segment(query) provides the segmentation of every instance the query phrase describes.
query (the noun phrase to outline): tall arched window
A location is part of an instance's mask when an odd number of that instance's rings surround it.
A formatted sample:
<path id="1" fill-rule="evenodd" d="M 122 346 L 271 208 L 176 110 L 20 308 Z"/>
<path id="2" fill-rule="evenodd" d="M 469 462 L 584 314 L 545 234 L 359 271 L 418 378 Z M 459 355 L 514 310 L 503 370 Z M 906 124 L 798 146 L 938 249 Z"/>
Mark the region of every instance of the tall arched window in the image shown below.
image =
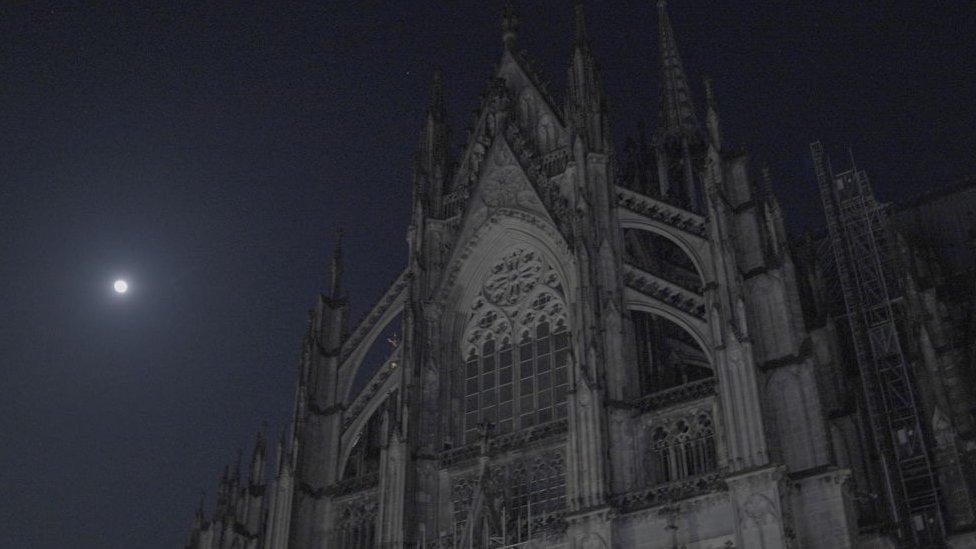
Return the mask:
<path id="1" fill-rule="evenodd" d="M 463 364 L 463 409 L 462 430 L 465 443 L 475 442 L 481 423 L 492 425 L 494 433 L 507 433 L 565 417 L 570 358 L 570 340 L 561 283 L 555 271 L 533 250 L 519 248 L 506 255 L 494 265 L 473 302 L 462 345 Z"/>

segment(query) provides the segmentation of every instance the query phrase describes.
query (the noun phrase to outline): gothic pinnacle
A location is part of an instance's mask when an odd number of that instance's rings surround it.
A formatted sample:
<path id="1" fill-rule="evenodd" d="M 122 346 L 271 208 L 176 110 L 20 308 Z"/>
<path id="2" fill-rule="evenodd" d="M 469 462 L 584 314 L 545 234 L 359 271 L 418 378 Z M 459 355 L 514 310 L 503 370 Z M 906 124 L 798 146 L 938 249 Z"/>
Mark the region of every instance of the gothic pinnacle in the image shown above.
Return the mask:
<path id="1" fill-rule="evenodd" d="M 717 105 L 713 92 L 711 79 L 707 78 L 704 81 L 704 85 L 706 97 L 706 123 L 708 134 L 715 148 L 720 151 L 722 147 L 720 126 Z"/>
<path id="2" fill-rule="evenodd" d="M 661 70 L 661 96 L 660 123 L 659 131 L 665 133 L 680 130 L 694 130 L 698 125 L 686 77 L 678 50 L 676 41 L 667 10 L 667 0 L 659 0 L 657 4 L 659 19 L 660 62 Z"/>

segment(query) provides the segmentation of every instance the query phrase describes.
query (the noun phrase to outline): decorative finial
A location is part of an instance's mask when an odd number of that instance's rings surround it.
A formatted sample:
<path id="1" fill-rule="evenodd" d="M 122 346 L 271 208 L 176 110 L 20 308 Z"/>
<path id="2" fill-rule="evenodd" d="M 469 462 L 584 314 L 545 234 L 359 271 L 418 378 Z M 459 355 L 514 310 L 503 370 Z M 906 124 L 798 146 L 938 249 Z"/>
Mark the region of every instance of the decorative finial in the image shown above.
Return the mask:
<path id="1" fill-rule="evenodd" d="M 517 10 L 511 0 L 509 0 L 503 8 L 501 26 L 503 43 L 507 49 L 514 49 L 519 25 L 519 16 Z"/>

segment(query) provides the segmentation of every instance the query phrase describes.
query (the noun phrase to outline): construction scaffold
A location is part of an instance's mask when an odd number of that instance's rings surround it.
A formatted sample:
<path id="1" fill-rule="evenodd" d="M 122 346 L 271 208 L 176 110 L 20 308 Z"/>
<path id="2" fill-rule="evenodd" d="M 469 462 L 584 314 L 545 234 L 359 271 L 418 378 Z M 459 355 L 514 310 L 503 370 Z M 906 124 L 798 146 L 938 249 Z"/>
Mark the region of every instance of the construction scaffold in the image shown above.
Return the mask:
<path id="1" fill-rule="evenodd" d="M 880 466 L 892 529 L 902 544 L 917 547 L 937 547 L 943 544 L 945 532 L 937 480 L 931 464 L 918 402 L 918 391 L 900 340 L 897 317 L 890 286 L 897 282 L 888 255 L 889 236 L 886 227 L 884 206 L 876 201 L 866 173 L 855 168 L 836 174 L 832 172 L 820 142 L 810 145 L 828 229 L 828 237 L 843 298 L 863 393 L 863 400 Z"/>

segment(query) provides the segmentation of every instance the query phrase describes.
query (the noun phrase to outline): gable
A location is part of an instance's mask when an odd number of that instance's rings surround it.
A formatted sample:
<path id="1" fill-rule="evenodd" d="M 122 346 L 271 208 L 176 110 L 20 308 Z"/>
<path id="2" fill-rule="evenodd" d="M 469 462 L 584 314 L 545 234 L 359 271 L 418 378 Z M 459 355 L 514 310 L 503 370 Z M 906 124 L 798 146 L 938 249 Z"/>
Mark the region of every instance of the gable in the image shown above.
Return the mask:
<path id="1" fill-rule="evenodd" d="M 456 275 L 466 262 L 476 260 L 472 253 L 475 248 L 480 248 L 485 235 L 496 229 L 518 229 L 548 243 L 552 247 L 558 249 L 557 255 L 566 258 L 572 256 L 566 238 L 554 218 L 550 213 L 506 139 L 499 136 L 493 142 L 483 160 L 479 178 L 473 188 L 453 239 L 450 258 L 446 263 L 447 270 L 441 282 L 441 291 L 447 290 L 453 283 Z"/>

